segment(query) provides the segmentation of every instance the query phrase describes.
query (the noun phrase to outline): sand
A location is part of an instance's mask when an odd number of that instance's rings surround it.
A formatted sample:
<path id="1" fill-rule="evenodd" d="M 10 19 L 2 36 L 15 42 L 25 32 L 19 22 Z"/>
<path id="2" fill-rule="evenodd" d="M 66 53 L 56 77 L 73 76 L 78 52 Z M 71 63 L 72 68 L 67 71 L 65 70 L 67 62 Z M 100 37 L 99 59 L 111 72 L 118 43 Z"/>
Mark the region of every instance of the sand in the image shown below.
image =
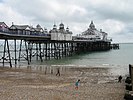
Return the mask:
<path id="1" fill-rule="evenodd" d="M 79 68 L 72 67 L 74 68 L 66 67 L 60 67 L 60 70 L 61 76 L 56 76 L 56 67 L 52 68 L 45 67 L 39 67 L 32 69 L 32 65 L 31 67 L 25 68 L 0 68 L 0 100 L 124 100 L 123 97 L 125 92 L 124 79 L 121 84 L 117 82 L 117 78 L 118 76 L 110 74 L 108 68 L 92 68 L 78 67 Z M 75 83 L 79 78 L 81 80 L 78 91 L 75 88 Z"/>

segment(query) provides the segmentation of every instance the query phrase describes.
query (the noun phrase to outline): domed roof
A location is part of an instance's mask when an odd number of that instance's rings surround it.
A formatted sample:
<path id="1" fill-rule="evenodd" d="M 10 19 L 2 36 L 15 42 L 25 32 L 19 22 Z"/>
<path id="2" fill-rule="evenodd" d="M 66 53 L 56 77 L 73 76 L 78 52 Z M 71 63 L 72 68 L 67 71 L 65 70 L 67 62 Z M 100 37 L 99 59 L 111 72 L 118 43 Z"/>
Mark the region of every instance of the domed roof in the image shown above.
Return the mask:
<path id="1" fill-rule="evenodd" d="M 64 26 L 63 22 L 62 24 L 61 22 L 60 26 Z"/>
<path id="2" fill-rule="evenodd" d="M 95 25 L 94 25 L 92 20 L 90 26 L 89 24 L 90 29 L 95 29 Z"/>
<path id="3" fill-rule="evenodd" d="M 59 26 L 59 29 L 64 29 L 64 24 L 62 22 Z"/>
<path id="4" fill-rule="evenodd" d="M 44 32 L 47 33 L 47 28 L 44 27 Z"/>
<path id="5" fill-rule="evenodd" d="M 41 26 L 39 24 L 35 27 L 37 28 L 41 28 Z"/>
<path id="6" fill-rule="evenodd" d="M 68 28 L 67 26 L 66 31 L 69 31 L 69 27 Z"/>
<path id="7" fill-rule="evenodd" d="M 57 27 L 54 23 L 53 28 L 54 29 L 58 28 Z"/>

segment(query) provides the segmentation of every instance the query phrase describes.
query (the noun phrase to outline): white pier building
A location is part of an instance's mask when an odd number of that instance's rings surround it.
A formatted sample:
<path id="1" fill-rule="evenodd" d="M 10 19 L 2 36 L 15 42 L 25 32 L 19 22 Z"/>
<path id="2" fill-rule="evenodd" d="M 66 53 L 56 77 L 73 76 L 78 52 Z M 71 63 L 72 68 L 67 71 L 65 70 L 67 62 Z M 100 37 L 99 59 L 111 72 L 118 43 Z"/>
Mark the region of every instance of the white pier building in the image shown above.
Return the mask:
<path id="1" fill-rule="evenodd" d="M 57 27 L 54 23 L 53 28 L 53 29 L 48 32 L 51 34 L 51 40 L 72 40 L 72 32 L 68 30 L 70 29 L 67 27 L 65 31 L 64 25 L 62 22 L 59 26 L 59 29 L 57 29 Z"/>
<path id="2" fill-rule="evenodd" d="M 94 24 L 92 20 L 91 22 L 88 29 L 87 30 L 83 32 L 75 38 L 83 40 L 88 40 L 101 41 L 102 40 L 103 41 L 107 41 L 108 40 L 107 36 L 109 35 L 101 30 L 103 29 L 100 29 L 100 31 L 96 29 Z"/>

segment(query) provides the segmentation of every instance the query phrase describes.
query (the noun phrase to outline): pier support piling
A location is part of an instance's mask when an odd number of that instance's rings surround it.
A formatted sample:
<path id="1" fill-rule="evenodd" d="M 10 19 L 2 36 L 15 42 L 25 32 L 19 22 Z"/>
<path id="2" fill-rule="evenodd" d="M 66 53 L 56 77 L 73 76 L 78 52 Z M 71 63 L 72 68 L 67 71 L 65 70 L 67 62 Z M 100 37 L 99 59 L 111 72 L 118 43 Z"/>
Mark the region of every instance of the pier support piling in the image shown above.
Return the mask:
<path id="1" fill-rule="evenodd" d="M 9 44 L 7 39 L 5 39 L 4 47 L 3 58 L 2 56 L 3 62 L 3 68 L 5 64 L 6 63 L 4 62 L 9 60 L 10 67 L 12 67 L 11 57 L 10 53 Z M 6 55 L 7 52 L 7 57 Z"/>
<path id="2" fill-rule="evenodd" d="M 15 60 L 14 58 L 15 62 L 15 68 L 17 65 L 17 52 L 16 48 L 17 50 L 16 43 L 16 38 L 14 41 L 14 48 Z"/>

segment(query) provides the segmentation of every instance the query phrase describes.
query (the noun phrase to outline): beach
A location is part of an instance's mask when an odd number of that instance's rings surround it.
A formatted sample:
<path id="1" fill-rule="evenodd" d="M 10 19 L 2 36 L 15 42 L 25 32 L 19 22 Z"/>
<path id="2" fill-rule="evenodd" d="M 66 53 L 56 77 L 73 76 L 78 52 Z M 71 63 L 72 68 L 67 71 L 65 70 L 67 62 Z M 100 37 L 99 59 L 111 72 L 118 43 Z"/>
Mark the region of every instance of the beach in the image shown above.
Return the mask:
<path id="1" fill-rule="evenodd" d="M 118 75 L 113 75 L 109 72 L 109 68 L 102 68 L 74 67 L 57 67 L 55 66 L 50 68 L 46 67 L 45 68 L 41 66 L 33 69 L 31 65 L 30 67 L 24 68 L 8 68 L 0 67 L 0 100 L 124 100 L 123 98 L 125 91 L 125 87 L 124 80 L 123 78 L 122 83 L 118 83 Z M 80 80 L 80 84 L 78 90 L 75 89 L 75 83 L 79 78 Z M 60 76 L 56 76 L 57 70 L 55 69 L 59 68 L 60 70 Z"/>

